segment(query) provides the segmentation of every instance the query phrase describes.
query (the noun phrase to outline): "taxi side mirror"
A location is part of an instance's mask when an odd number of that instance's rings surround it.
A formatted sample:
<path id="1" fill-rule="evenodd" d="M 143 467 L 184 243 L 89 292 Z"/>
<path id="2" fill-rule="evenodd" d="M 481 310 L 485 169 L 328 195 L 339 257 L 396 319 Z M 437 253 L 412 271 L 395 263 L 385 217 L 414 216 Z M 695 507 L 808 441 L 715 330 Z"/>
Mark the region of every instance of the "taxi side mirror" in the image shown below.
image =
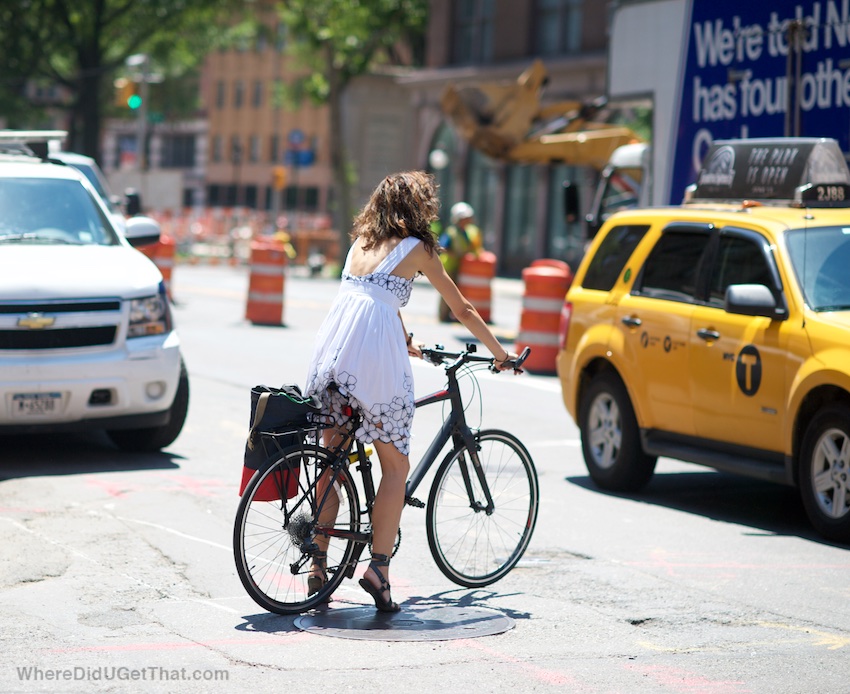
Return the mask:
<path id="1" fill-rule="evenodd" d="M 788 311 L 778 303 L 773 293 L 767 286 L 760 284 L 739 284 L 729 286 L 726 291 L 724 308 L 729 313 L 752 316 L 762 316 L 776 320 L 786 320 Z"/>

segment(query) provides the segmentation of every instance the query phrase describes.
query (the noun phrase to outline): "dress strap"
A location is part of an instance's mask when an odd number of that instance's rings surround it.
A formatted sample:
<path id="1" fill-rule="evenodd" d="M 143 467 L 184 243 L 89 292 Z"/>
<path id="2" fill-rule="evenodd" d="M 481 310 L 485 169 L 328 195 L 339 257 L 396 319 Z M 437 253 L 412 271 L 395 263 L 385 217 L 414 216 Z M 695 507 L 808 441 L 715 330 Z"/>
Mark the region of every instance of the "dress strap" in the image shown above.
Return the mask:
<path id="1" fill-rule="evenodd" d="M 400 241 L 390 253 L 385 257 L 374 271 L 374 273 L 391 273 L 416 245 L 420 240 L 415 237 L 406 237 Z"/>

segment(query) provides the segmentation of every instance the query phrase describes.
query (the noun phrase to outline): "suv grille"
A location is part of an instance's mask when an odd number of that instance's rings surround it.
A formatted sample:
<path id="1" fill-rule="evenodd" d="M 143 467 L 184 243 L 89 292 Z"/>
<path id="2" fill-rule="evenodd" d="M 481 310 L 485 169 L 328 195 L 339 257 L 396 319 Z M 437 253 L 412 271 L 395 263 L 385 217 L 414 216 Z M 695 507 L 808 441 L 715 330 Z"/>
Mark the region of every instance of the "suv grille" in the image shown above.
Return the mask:
<path id="1" fill-rule="evenodd" d="M 116 326 L 75 328 L 31 331 L 15 330 L 0 330 L 0 350 L 53 349 L 107 345 L 114 341 L 116 332 Z"/>
<path id="2" fill-rule="evenodd" d="M 0 351 L 15 350 L 49 350 L 112 345 L 115 341 L 120 323 L 121 301 L 111 298 L 90 300 L 79 299 L 59 302 L 11 302 L 0 305 Z M 64 316 L 73 323 L 77 322 L 71 314 L 83 314 L 89 317 L 84 322 L 96 324 L 76 327 L 62 327 L 54 326 L 37 329 L 24 328 L 19 320 L 33 316 L 59 317 Z M 93 316 L 99 317 L 92 321 Z"/>

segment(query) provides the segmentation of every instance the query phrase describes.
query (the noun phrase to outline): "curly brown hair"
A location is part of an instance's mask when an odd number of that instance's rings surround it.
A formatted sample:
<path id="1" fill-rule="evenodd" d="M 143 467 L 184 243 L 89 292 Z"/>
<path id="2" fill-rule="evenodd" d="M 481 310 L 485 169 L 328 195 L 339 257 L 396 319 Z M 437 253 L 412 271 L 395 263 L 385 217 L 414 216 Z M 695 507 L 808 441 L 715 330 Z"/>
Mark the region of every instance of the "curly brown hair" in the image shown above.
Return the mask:
<path id="1" fill-rule="evenodd" d="M 355 219 L 351 236 L 352 240 L 362 237 L 362 249 L 367 250 L 385 239 L 395 237 L 404 238 L 412 236 L 421 240 L 430 254 L 437 248 L 437 241 L 431 229 L 431 223 L 438 218 L 439 202 L 434 176 L 423 171 L 409 171 L 389 175 L 376 187 L 369 200 Z"/>

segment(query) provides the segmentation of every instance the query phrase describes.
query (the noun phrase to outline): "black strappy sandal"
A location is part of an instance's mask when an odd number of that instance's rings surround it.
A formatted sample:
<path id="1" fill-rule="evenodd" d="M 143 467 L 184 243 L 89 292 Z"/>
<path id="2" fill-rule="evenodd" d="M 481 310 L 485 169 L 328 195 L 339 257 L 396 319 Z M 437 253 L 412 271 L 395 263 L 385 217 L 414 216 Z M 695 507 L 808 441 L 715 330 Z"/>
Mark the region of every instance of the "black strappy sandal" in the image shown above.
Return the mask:
<path id="1" fill-rule="evenodd" d="M 307 582 L 308 588 L 308 597 L 313 595 L 320 591 L 327 582 L 328 578 L 326 568 L 327 553 L 323 551 L 313 552 L 313 567 L 318 568 L 321 572 L 321 576 L 308 576 Z M 327 601 L 331 602 L 330 596 Z"/>
<path id="2" fill-rule="evenodd" d="M 376 588 L 369 579 L 364 578 L 360 579 L 359 584 L 373 599 L 375 603 L 375 607 L 381 612 L 392 613 L 400 611 L 400 606 L 396 603 L 383 597 L 383 591 L 389 592 L 391 587 L 379 567 L 388 567 L 390 558 L 384 554 L 372 554 L 372 559 L 368 567 L 373 571 L 380 581 L 380 587 Z"/>

